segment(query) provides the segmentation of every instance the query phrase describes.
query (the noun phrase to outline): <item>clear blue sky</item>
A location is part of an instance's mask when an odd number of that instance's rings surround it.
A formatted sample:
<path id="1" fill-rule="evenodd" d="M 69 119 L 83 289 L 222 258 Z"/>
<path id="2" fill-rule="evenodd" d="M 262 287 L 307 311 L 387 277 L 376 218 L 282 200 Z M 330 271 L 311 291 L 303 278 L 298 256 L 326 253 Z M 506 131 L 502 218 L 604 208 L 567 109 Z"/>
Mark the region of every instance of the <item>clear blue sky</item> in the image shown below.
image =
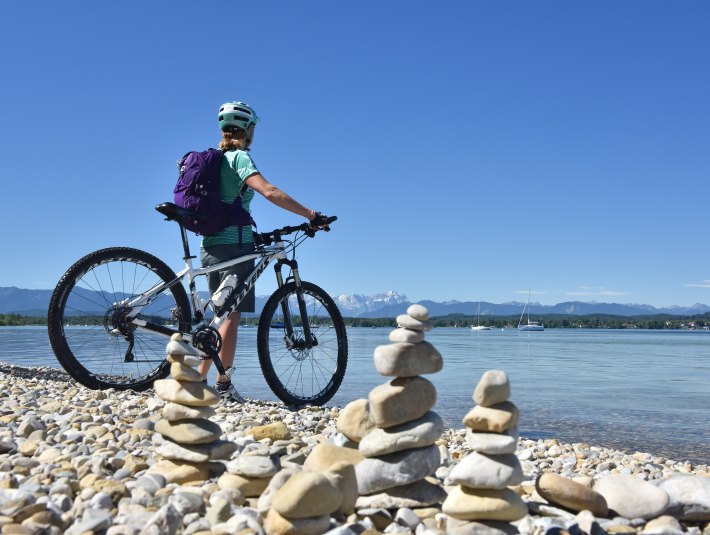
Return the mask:
<path id="1" fill-rule="evenodd" d="M 645 303 L 658 306 L 710 303 L 709 191 L 710 179 L 710 3 L 703 1 L 500 2 L 496 1 L 288 2 L 29 2 L 6 2 L 0 7 L 2 200 L 0 285 L 49 290 L 72 262 L 96 248 L 124 244 L 151 251 L 177 269 L 180 264 L 178 226 L 165 222 L 152 207 L 171 198 L 176 175 L 175 161 L 185 152 L 218 143 L 217 110 L 222 102 L 235 99 L 251 103 L 261 117 L 252 154 L 263 175 L 307 206 L 340 217 L 331 232 L 301 247 L 302 275 L 333 293 L 372 294 L 394 289 L 413 299 L 523 301 L 529 287 L 544 305 L 569 300 Z M 262 230 L 300 221 L 259 198 L 252 206 Z M 257 292 L 267 294 L 273 287 L 269 274 Z"/>

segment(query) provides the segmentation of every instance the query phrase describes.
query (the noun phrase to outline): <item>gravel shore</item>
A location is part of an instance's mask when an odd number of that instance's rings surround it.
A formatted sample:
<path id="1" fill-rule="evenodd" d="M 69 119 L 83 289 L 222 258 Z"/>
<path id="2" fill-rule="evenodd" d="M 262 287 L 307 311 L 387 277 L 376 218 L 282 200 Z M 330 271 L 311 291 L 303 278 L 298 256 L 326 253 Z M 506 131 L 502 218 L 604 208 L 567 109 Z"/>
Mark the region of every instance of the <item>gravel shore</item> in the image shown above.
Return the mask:
<path id="1" fill-rule="evenodd" d="M 217 485 L 219 474 L 198 486 L 172 485 L 145 472 L 154 462 L 154 427 L 164 403 L 152 392 L 92 391 L 74 382 L 65 372 L 47 367 L 29 368 L 0 363 L 0 526 L 3 534 L 59 534 L 106 533 L 110 535 L 177 533 L 263 533 L 265 511 L 257 498 L 247 498 Z M 528 505 L 529 515 L 513 524 L 476 523 L 459 526 L 440 511 L 440 504 L 422 508 L 358 508 L 355 514 L 331 517 L 331 533 L 561 533 L 622 533 L 710 535 L 710 498 L 702 487 L 695 504 L 676 505 L 671 515 L 649 518 L 592 518 L 547 503 L 538 493 L 534 482 L 541 473 L 550 472 L 582 482 L 596 481 L 612 474 L 627 474 L 652 483 L 683 474 L 709 480 L 708 466 L 668 459 L 644 452 L 628 453 L 586 444 L 563 444 L 555 440 L 530 440 L 520 437 L 516 452 L 526 479 L 514 489 Z M 236 442 L 238 448 L 232 457 L 265 454 L 278 460 L 281 467 L 298 469 L 315 445 L 325 442 L 344 446 L 345 440 L 336 428 L 339 407 L 307 407 L 296 411 L 272 402 L 251 402 L 241 405 L 220 405 L 211 420 L 221 425 L 224 440 Z M 462 429 L 447 429 L 438 442 L 442 462 L 435 475 L 442 487 L 451 469 L 471 452 Z M 257 440 L 248 432 L 255 427 L 282 421 L 290 431 L 290 438 Z"/>

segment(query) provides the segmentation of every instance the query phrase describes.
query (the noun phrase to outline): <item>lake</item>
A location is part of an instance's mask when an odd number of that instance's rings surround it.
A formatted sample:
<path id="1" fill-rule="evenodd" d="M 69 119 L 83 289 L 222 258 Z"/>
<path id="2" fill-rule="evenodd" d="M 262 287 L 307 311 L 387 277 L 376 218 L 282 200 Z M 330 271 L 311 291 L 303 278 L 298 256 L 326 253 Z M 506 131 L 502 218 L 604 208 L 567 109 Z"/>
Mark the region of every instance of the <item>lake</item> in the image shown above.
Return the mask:
<path id="1" fill-rule="evenodd" d="M 439 328 L 427 333 L 427 338 L 444 357 L 444 370 L 428 377 L 436 385 L 438 398 L 435 408 L 449 427 L 462 428 L 461 419 L 473 407 L 472 392 L 485 370 L 499 369 L 509 373 L 512 389 L 512 401 L 520 408 L 520 435 L 529 438 L 556 438 L 565 442 L 581 442 L 631 451 L 645 451 L 684 461 L 710 463 L 710 331 L 548 329 L 543 332 L 523 333 L 513 329 L 474 332 L 466 328 Z M 348 370 L 340 390 L 329 404 L 343 406 L 354 399 L 366 397 L 369 391 L 386 380 L 374 370 L 373 353 L 376 346 L 388 343 L 389 328 L 352 328 L 348 330 L 349 344 Z M 60 368 L 51 350 L 45 327 L 0 327 L 0 361 L 27 366 L 48 366 Z M 241 328 L 234 383 L 243 395 L 255 399 L 276 400 L 263 379 L 256 354 L 256 328 Z"/>

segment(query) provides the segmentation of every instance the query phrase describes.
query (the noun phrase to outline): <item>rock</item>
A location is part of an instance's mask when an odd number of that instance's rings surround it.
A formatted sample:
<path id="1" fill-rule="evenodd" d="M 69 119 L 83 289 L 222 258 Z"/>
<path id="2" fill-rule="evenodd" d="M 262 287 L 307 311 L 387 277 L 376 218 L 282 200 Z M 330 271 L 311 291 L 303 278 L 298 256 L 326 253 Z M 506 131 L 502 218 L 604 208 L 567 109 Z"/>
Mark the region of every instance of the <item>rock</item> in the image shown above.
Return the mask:
<path id="1" fill-rule="evenodd" d="M 433 483 L 427 479 L 421 479 L 407 485 L 399 486 L 386 489 L 384 492 L 358 497 L 356 503 L 356 509 L 380 508 L 385 509 L 394 509 L 402 507 L 416 508 L 427 507 L 436 504 L 440 504 L 445 500 L 447 495 L 445 490 L 437 484 Z"/>
<path id="2" fill-rule="evenodd" d="M 436 391 L 434 385 L 429 381 L 420 377 L 411 377 L 407 378 L 395 378 L 384 384 L 374 388 L 369 394 L 369 403 L 371 418 L 377 427 L 386 428 L 406 423 L 417 419 L 421 417 L 432 408 L 436 400 Z"/>
<path id="3" fill-rule="evenodd" d="M 360 441 L 359 448 L 360 453 L 366 457 L 372 457 L 409 449 L 424 447 L 432 444 L 441 437 L 444 429 L 443 421 L 436 412 L 430 411 L 419 419 L 385 429 L 375 428 Z"/>
<path id="4" fill-rule="evenodd" d="M 425 339 L 425 334 L 421 331 L 414 331 L 409 329 L 399 328 L 390 332 L 389 336 L 389 340 L 396 343 L 398 342 L 411 343 L 415 344 L 421 342 Z"/>
<path id="5" fill-rule="evenodd" d="M 217 482 L 218 486 L 221 490 L 238 490 L 243 496 L 248 498 L 260 496 L 266 489 L 270 481 L 270 477 L 260 478 L 250 478 L 228 473 L 224 473 L 219 478 Z"/>
<path id="6" fill-rule="evenodd" d="M 418 304 L 412 304 L 407 308 L 406 313 L 412 318 L 423 322 L 429 320 L 429 313 L 427 308 L 422 305 Z"/>
<path id="7" fill-rule="evenodd" d="M 167 534 L 176 534 L 182 523 L 182 516 L 172 504 L 166 504 L 153 514 L 153 515 L 146 523 L 145 527 L 140 531 L 140 535 Z"/>
<path id="8" fill-rule="evenodd" d="M 632 475 L 620 474 L 613 474 L 598 480 L 593 489 L 604 497 L 609 509 L 626 518 L 638 518 L 649 519 L 662 515 L 669 503 L 669 496 L 665 491 Z"/>
<path id="9" fill-rule="evenodd" d="M 155 426 L 155 431 L 177 443 L 190 445 L 199 444 L 207 444 L 220 438 L 222 431 L 218 424 L 206 419 L 197 419 L 170 421 L 162 419 L 157 422 Z"/>
<path id="10" fill-rule="evenodd" d="M 159 379 L 154 382 L 154 388 L 157 394 L 161 399 L 193 407 L 210 406 L 219 404 L 221 398 L 218 392 L 213 388 L 201 383 L 179 382 L 173 379 Z"/>
<path id="11" fill-rule="evenodd" d="M 455 518 L 463 520 L 483 520 L 516 521 L 524 517 L 528 512 L 527 506 L 517 494 L 509 489 L 498 490 L 472 489 L 458 486 L 452 488 L 442 506 L 442 511 Z"/>
<path id="12" fill-rule="evenodd" d="M 669 496 L 669 503 L 668 508 L 665 512 L 681 520 L 695 522 L 710 521 L 710 478 L 697 475 L 690 475 L 678 474 L 660 482 L 656 485 Z"/>
<path id="13" fill-rule="evenodd" d="M 317 473 L 304 471 L 293 475 L 282 487 L 275 492 L 272 498 L 272 508 L 285 518 L 296 519 L 329 515 L 337 511 L 342 502 L 342 495 L 337 487 L 326 477 Z"/>
<path id="14" fill-rule="evenodd" d="M 316 445 L 308 456 L 303 465 L 303 469 L 321 473 L 326 471 L 332 466 L 343 461 L 351 464 L 356 465 L 365 458 L 357 449 L 343 447 L 325 443 L 321 443 Z"/>
<path id="15" fill-rule="evenodd" d="M 210 471 L 210 467 L 208 463 L 201 463 L 177 462 L 165 459 L 154 464 L 149 468 L 147 473 L 154 473 L 162 475 L 168 484 L 171 483 L 184 484 L 198 482 L 202 482 L 209 479 Z"/>
<path id="16" fill-rule="evenodd" d="M 606 500 L 601 494 L 589 488 L 557 474 L 551 472 L 547 472 L 540 475 L 536 481 L 536 489 L 539 494 L 549 502 L 572 510 L 578 512 L 585 510 L 591 511 L 596 516 L 605 518 L 608 514 L 608 509 Z"/>
<path id="17" fill-rule="evenodd" d="M 181 363 L 187 366 L 195 368 L 199 366 L 202 361 L 200 357 L 188 355 L 169 355 L 165 358 L 170 364 L 177 363 Z"/>
<path id="18" fill-rule="evenodd" d="M 375 427 L 370 417 L 369 404 L 367 399 L 358 399 L 347 404 L 340 412 L 336 425 L 338 430 L 346 436 L 350 440 L 357 443 Z"/>
<path id="19" fill-rule="evenodd" d="M 278 514 L 273 508 L 267 514 L 264 520 L 264 528 L 269 535 L 320 535 L 326 532 L 330 524 L 330 517 L 326 515 L 313 518 L 287 519 Z"/>
<path id="20" fill-rule="evenodd" d="M 163 419 L 170 421 L 189 419 L 211 418 L 217 414 L 213 406 L 192 407 L 172 402 L 168 402 L 162 409 L 162 415 Z"/>
<path id="21" fill-rule="evenodd" d="M 171 363 L 170 372 L 172 378 L 179 381 L 196 382 L 202 382 L 202 377 L 200 373 L 192 367 L 180 362 Z"/>
<path id="22" fill-rule="evenodd" d="M 174 340 L 170 339 L 172 340 L 166 345 L 166 355 L 177 357 L 185 355 L 196 356 L 200 356 L 202 353 L 198 349 L 187 343 L 180 340 Z"/>
<path id="23" fill-rule="evenodd" d="M 227 472 L 251 478 L 257 478 L 270 477 L 277 473 L 281 468 L 277 457 L 271 457 L 256 455 L 241 455 L 227 464 Z"/>
<path id="24" fill-rule="evenodd" d="M 479 405 L 487 407 L 502 403 L 508 400 L 511 394 L 510 383 L 507 375 L 504 371 L 494 370 L 489 370 L 484 373 L 473 393 L 473 400 Z"/>
<path id="25" fill-rule="evenodd" d="M 519 532 L 516 527 L 508 523 L 496 521 L 487 521 L 471 522 L 449 517 L 447 521 L 446 530 L 447 535 L 517 535 Z"/>
<path id="26" fill-rule="evenodd" d="M 374 353 L 374 361 L 376 370 L 384 376 L 405 377 L 411 377 L 439 372 L 443 367 L 443 358 L 433 345 L 425 341 L 418 343 L 399 343 L 377 346 Z"/>
<path id="27" fill-rule="evenodd" d="M 231 441 L 218 440 L 205 445 L 180 445 L 157 434 L 153 436 L 154 450 L 156 454 L 166 459 L 181 460 L 192 462 L 201 463 L 213 460 L 220 460 L 229 459 L 238 448 L 237 444 Z"/>
<path id="28" fill-rule="evenodd" d="M 285 468 L 281 470 L 271 478 L 266 488 L 259 497 L 256 509 L 261 513 L 267 512 L 271 507 L 271 501 L 275 492 L 282 487 L 291 476 L 292 476 L 299 471 L 289 468 Z"/>
<path id="29" fill-rule="evenodd" d="M 519 484 L 523 481 L 523 472 L 519 461 L 514 454 L 490 455 L 474 452 L 460 461 L 451 471 L 447 480 L 452 484 L 464 485 L 469 488 L 480 489 L 501 489 Z"/>
<path id="30" fill-rule="evenodd" d="M 331 483 L 337 487 L 341 494 L 342 499 L 339 507 L 334 514 L 350 514 L 354 509 L 358 496 L 358 487 L 355 469 L 353 464 L 342 461 L 334 464 L 323 474 Z"/>
<path id="31" fill-rule="evenodd" d="M 494 432 L 501 433 L 516 426 L 518 422 L 519 413 L 517 408 L 512 402 L 504 402 L 488 407 L 477 405 L 467 413 L 463 420 L 465 426 L 475 431 Z"/>
<path id="32" fill-rule="evenodd" d="M 361 495 L 372 494 L 389 488 L 408 484 L 432 474 L 438 466 L 440 461 L 439 448 L 435 445 L 426 447 L 389 454 L 380 457 L 366 458 L 355 466 L 358 483 L 358 490 Z"/>
<path id="33" fill-rule="evenodd" d="M 272 441 L 280 440 L 287 440 L 291 438 L 291 433 L 287 426 L 283 422 L 279 421 L 273 423 L 261 426 L 256 426 L 251 428 L 246 431 L 246 435 L 252 435 L 256 441 L 259 441 L 269 437 Z"/>
<path id="34" fill-rule="evenodd" d="M 648 522 L 640 533 L 643 535 L 684 535 L 684 529 L 675 517 L 667 515 L 663 515 Z"/>
<path id="35" fill-rule="evenodd" d="M 398 327 L 421 332 L 428 331 L 432 329 L 433 325 L 427 321 L 418 320 L 406 314 L 402 315 L 397 315 L 396 322 Z"/>
<path id="36" fill-rule="evenodd" d="M 466 431 L 466 441 L 472 449 L 481 453 L 490 454 L 501 454 L 514 453 L 516 450 L 518 437 L 517 426 L 501 433 L 485 432 L 477 432 L 467 428 Z"/>

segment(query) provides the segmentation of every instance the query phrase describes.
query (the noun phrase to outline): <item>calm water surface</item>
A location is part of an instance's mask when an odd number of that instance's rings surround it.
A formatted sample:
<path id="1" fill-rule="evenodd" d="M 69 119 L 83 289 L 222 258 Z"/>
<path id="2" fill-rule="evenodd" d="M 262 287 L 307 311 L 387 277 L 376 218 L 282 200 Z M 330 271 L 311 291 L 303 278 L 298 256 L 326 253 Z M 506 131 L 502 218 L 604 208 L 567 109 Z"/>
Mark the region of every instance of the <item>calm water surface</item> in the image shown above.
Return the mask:
<path id="1" fill-rule="evenodd" d="M 684 331 L 549 329 L 543 332 L 520 333 L 515 330 L 498 330 L 475 333 L 468 329 L 440 328 L 427 333 L 427 338 L 444 356 L 444 370 L 428 377 L 437 387 L 438 399 L 435 408 L 450 427 L 462 428 L 461 419 L 473 406 L 472 393 L 482 373 L 492 368 L 507 371 L 512 385 L 512 400 L 521 410 L 521 435 L 530 438 L 556 437 L 565 442 L 581 442 L 633 451 L 648 451 L 679 460 L 710 463 L 710 332 Z M 375 346 L 387 343 L 390 329 L 348 328 L 350 352 L 346 377 L 331 404 L 343 406 L 354 399 L 366 397 L 369 391 L 386 380 L 375 371 L 372 360 Z M 0 327 L 0 360 L 20 365 L 60 367 L 50 348 L 45 327 Z M 256 328 L 241 328 L 235 382 L 240 392 L 248 397 L 276 401 L 262 376 L 255 350 Z"/>

